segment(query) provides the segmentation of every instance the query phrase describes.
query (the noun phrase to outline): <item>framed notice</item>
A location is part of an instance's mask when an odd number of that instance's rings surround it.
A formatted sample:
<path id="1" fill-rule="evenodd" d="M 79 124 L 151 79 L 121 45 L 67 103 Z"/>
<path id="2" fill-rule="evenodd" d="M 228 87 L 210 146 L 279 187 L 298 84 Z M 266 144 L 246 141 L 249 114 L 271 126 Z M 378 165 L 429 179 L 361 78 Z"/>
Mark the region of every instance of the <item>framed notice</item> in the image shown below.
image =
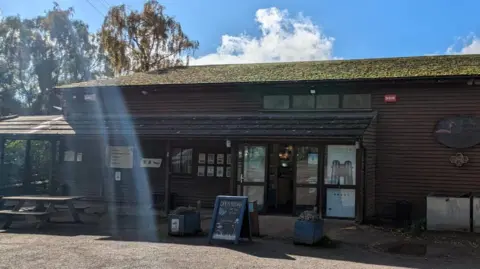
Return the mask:
<path id="1" fill-rule="evenodd" d="M 224 175 L 224 167 L 220 166 L 217 166 L 216 169 L 216 177 L 223 177 Z"/>
<path id="2" fill-rule="evenodd" d="M 229 165 L 231 164 L 231 154 L 227 154 L 226 159 L 226 164 Z"/>
<path id="3" fill-rule="evenodd" d="M 223 165 L 224 163 L 224 154 L 217 154 L 217 164 L 219 165 Z"/>
<path id="4" fill-rule="evenodd" d="M 133 168 L 133 147 L 121 146 L 109 146 L 110 166 L 112 168 L 122 168 L 126 169 Z"/>
<path id="5" fill-rule="evenodd" d="M 207 175 L 208 177 L 212 177 L 214 176 L 215 168 L 214 166 L 208 166 L 207 169 Z"/>
<path id="6" fill-rule="evenodd" d="M 215 154 L 208 154 L 208 158 L 207 160 L 208 164 L 215 164 Z"/>
<path id="7" fill-rule="evenodd" d="M 199 153 L 198 159 L 198 163 L 201 164 L 205 164 L 206 160 L 206 154 L 204 153 Z"/>
<path id="8" fill-rule="evenodd" d="M 197 176 L 202 177 L 206 176 L 205 175 L 205 166 L 198 166 Z"/>
<path id="9" fill-rule="evenodd" d="M 225 170 L 225 177 L 230 178 L 231 176 L 231 167 L 226 167 Z"/>

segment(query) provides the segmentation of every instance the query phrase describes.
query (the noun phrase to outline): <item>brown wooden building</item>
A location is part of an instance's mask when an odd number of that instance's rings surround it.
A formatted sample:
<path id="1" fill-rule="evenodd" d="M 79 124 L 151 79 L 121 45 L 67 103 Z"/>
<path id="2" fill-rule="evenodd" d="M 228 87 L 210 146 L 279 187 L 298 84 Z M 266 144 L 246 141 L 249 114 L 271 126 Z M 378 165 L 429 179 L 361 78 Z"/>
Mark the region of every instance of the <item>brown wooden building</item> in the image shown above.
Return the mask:
<path id="1" fill-rule="evenodd" d="M 5 117 L 0 123 L 0 132 L 4 146 L 1 153 L 1 186 L 17 186 L 17 192 L 38 191 L 37 183 L 45 179 L 53 191 L 54 182 L 66 183 L 69 193 L 120 203 L 151 203 L 155 205 L 170 203 L 173 195 L 176 205 L 194 205 L 201 199 L 203 207 L 212 207 L 215 197 L 222 194 L 242 194 L 258 202 L 264 214 L 295 214 L 304 209 L 318 206 L 326 217 L 363 220 L 376 216 L 394 214 L 392 206 L 396 201 L 406 200 L 414 204 L 414 216 L 425 216 L 425 197 L 432 192 L 454 195 L 480 190 L 480 148 L 471 137 L 480 136 L 480 129 L 475 128 L 476 116 L 480 117 L 480 55 L 471 55 L 289 63 L 198 66 L 131 75 L 112 79 L 85 82 L 57 87 L 64 101 L 62 116 Z M 471 127 L 465 137 L 465 128 L 452 137 L 447 134 L 439 138 L 434 132 L 443 119 L 469 120 Z M 471 143 L 465 146 L 450 146 L 445 140 L 461 140 L 467 136 Z M 35 146 L 49 156 L 49 163 L 39 161 L 39 154 L 30 153 Z M 12 156 L 11 149 L 21 141 L 25 154 Z M 452 163 L 457 152 L 467 156 L 458 166 Z M 44 139 L 50 142 L 38 146 Z"/>

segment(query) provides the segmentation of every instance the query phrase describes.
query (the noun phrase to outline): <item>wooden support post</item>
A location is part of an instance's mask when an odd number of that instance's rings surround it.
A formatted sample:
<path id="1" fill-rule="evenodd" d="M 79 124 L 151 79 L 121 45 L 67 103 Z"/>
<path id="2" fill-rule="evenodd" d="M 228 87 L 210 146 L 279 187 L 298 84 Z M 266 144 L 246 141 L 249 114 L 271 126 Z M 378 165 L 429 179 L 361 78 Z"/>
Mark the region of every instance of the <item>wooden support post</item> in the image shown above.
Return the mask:
<path id="1" fill-rule="evenodd" d="M 166 140 L 166 151 L 164 165 L 165 163 L 165 203 L 164 201 L 165 213 L 167 214 L 169 213 L 170 205 L 170 151 L 171 149 L 170 140 Z"/>
<path id="2" fill-rule="evenodd" d="M 237 165 L 238 159 L 238 143 L 232 141 L 231 146 L 231 150 L 230 152 L 231 156 L 230 181 L 230 195 L 234 195 L 233 196 L 237 195 L 237 185 L 238 175 L 237 171 L 238 163 Z"/>
<path id="3" fill-rule="evenodd" d="M 356 172 L 355 178 L 356 184 L 355 205 L 356 203 L 355 212 L 355 221 L 358 223 L 363 223 L 364 217 L 365 196 L 364 180 L 365 180 L 364 176 L 365 170 L 364 149 L 363 147 L 356 150 L 356 169 L 355 174 Z"/>
<path id="4" fill-rule="evenodd" d="M 29 138 L 26 142 L 25 156 L 24 163 L 25 170 L 24 171 L 23 188 L 24 194 L 33 194 L 33 188 L 31 180 L 31 152 L 31 141 Z"/>
<path id="5" fill-rule="evenodd" d="M 5 171 L 4 167 L 5 147 L 5 138 L 3 135 L 0 139 L 0 185 L 2 185 L 6 182 L 4 182 Z"/>
<path id="6" fill-rule="evenodd" d="M 56 140 L 51 139 L 53 140 L 48 141 L 50 142 L 50 160 L 49 167 L 48 186 L 48 192 L 50 195 L 54 195 L 56 189 L 57 183 L 55 178 L 54 180 L 54 172 L 56 165 L 56 153 L 57 155 Z"/>

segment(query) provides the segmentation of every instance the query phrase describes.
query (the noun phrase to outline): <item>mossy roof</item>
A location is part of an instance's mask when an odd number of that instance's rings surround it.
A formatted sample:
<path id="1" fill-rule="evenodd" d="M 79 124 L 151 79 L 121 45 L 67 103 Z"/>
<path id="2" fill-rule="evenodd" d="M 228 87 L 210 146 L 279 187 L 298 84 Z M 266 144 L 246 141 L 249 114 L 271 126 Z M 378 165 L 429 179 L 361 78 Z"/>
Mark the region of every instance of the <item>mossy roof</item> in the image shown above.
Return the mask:
<path id="1" fill-rule="evenodd" d="M 480 75 L 480 54 L 470 55 L 432 56 L 351 60 L 340 60 L 276 63 L 217 65 L 193 66 L 172 68 L 158 71 L 143 73 L 137 73 L 110 79 L 96 80 L 64 85 L 56 88 L 68 88 L 114 86 L 164 85 L 240 83 L 255 83 L 297 81 L 354 80 L 397 79 L 429 77 L 470 76 Z"/>

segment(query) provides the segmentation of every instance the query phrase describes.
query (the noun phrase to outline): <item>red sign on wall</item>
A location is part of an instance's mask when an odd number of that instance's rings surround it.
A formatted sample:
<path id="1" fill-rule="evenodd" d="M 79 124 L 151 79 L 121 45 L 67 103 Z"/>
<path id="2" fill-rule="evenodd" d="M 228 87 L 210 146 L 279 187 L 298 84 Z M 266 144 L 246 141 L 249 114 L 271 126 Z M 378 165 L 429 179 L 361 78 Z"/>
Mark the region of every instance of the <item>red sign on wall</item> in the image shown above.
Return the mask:
<path id="1" fill-rule="evenodd" d="M 386 94 L 384 97 L 385 104 L 386 103 L 393 103 L 397 102 L 397 98 L 396 94 Z"/>

